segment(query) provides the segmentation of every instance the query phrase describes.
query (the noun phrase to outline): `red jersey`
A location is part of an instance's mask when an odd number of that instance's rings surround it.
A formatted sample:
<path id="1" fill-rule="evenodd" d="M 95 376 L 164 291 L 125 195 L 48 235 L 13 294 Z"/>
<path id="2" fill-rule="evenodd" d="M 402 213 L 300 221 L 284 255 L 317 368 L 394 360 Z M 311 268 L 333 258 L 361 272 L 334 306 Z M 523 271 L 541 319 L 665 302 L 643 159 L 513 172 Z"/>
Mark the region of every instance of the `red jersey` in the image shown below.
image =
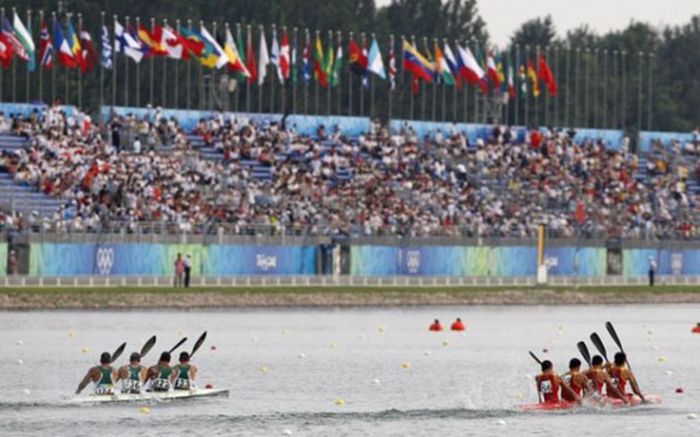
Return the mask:
<path id="1" fill-rule="evenodd" d="M 624 395 L 626 392 L 626 386 L 627 380 L 623 376 L 623 371 L 626 369 L 617 367 L 613 367 L 610 371 L 611 376 L 613 383 L 620 391 Z"/>
<path id="2" fill-rule="evenodd" d="M 541 374 L 536 377 L 537 386 L 538 392 L 542 398 L 545 403 L 555 403 L 560 401 L 559 394 L 560 385 L 557 378 L 555 374 Z"/>
<path id="3" fill-rule="evenodd" d="M 597 392 L 597 393 L 602 394 L 602 390 L 604 386 L 604 382 L 603 381 L 599 381 L 597 377 L 598 372 L 602 372 L 604 370 L 600 369 L 589 369 L 585 372 L 585 376 L 594 384 L 594 387 Z"/>

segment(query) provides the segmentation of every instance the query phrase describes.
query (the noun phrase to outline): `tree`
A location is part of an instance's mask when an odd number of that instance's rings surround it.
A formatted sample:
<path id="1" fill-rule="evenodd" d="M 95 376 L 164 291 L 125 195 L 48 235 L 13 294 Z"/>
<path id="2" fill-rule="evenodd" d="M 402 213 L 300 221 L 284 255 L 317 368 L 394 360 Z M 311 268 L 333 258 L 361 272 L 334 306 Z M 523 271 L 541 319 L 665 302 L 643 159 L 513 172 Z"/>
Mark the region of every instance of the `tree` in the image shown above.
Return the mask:
<path id="1" fill-rule="evenodd" d="M 551 15 L 542 18 L 537 18 L 529 20 L 522 24 L 520 28 L 516 30 L 511 38 L 511 45 L 525 46 L 525 45 L 545 47 L 555 43 L 556 32 Z"/>

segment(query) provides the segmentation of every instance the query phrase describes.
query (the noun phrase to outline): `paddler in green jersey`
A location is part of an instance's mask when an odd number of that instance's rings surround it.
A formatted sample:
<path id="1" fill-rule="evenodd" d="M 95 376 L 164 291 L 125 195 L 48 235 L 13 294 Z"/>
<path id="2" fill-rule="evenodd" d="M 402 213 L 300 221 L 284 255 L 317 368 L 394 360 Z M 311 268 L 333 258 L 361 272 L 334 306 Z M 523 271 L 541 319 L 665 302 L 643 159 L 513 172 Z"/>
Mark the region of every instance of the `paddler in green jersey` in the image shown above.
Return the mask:
<path id="1" fill-rule="evenodd" d="M 76 394 L 79 394 L 91 382 L 95 382 L 95 394 L 113 394 L 113 386 L 118 376 L 116 370 L 111 365 L 111 356 L 109 352 L 103 352 L 100 357 L 100 365 L 90 368 L 76 390 Z"/>
<path id="2" fill-rule="evenodd" d="M 194 388 L 194 379 L 196 378 L 197 370 L 196 366 L 190 364 L 190 358 L 189 353 L 184 351 L 180 353 L 179 359 L 179 363 L 173 367 L 173 372 L 171 376 L 175 390 L 189 390 Z"/>
<path id="3" fill-rule="evenodd" d="M 170 365 L 171 357 L 170 353 L 166 351 L 161 354 L 158 364 L 148 369 L 148 380 L 152 381 L 151 386 L 151 390 L 158 392 L 167 392 L 170 388 L 170 382 L 173 369 Z"/>
<path id="4" fill-rule="evenodd" d="M 122 383 L 122 393 L 139 394 L 143 384 L 147 374 L 147 368 L 140 364 L 141 360 L 141 355 L 137 352 L 133 352 L 130 356 L 130 363 L 118 369 L 118 378 Z"/>

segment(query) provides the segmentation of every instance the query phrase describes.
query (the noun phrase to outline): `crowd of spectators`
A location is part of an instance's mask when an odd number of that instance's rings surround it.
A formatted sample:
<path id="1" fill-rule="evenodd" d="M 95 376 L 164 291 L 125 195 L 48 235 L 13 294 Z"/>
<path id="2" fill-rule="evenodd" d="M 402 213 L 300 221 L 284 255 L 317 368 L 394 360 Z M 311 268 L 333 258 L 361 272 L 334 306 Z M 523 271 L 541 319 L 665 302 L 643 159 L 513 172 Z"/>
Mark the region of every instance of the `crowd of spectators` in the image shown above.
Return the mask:
<path id="1" fill-rule="evenodd" d="M 61 199 L 61 205 L 51 217 L 4 215 L 5 225 L 96 231 L 115 224 L 133 232 L 142 223 L 154 223 L 186 232 L 216 232 L 221 226 L 239 234 L 258 228 L 274 233 L 290 232 L 335 235 L 461 235 L 491 237 L 533 237 L 542 222 L 552 234 L 564 237 L 693 237 L 698 235 L 699 197 L 688 191 L 686 181 L 695 176 L 700 182 L 700 161 L 695 155 L 662 148 L 651 154 L 644 170 L 636 154 L 606 149 L 602 142 L 575 143 L 572 132 L 553 130 L 545 134 L 535 130 L 519 141 L 514 130 L 495 126 L 490 138 L 472 143 L 460 132 L 439 132 L 428 138 L 418 138 L 409 127 L 393 134 L 377 123 L 368 134 L 350 139 L 320 126 L 314 138 L 298 134 L 284 122 L 255 124 L 222 115 L 200 121 L 192 133 L 202 138 L 206 148 L 220 152 L 218 160 L 203 155 L 175 119 L 165 119 L 156 108 L 148 118 L 113 116 L 102 133 L 89 116 L 80 112 L 68 115 L 55 108 L 24 118 L 0 118 L 0 132 L 11 132 L 28 137 L 25 148 L 1 152 L 0 170 L 11 173 L 15 183 L 29 185 L 45 195 Z M 270 177 L 255 177 L 253 167 L 264 167 Z"/>

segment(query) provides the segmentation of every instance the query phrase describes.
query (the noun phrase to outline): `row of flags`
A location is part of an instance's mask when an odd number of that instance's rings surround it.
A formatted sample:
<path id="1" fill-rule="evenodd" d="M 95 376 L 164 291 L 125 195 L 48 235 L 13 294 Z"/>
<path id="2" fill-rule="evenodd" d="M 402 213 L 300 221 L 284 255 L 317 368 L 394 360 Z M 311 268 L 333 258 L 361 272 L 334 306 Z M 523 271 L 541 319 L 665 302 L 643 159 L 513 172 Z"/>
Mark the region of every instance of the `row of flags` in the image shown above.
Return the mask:
<path id="1" fill-rule="evenodd" d="M 187 27 L 175 29 L 169 25 L 153 23 L 150 28 L 142 25 L 121 24 L 115 17 L 112 33 L 106 24 L 101 26 L 100 53 L 99 59 L 89 32 L 83 26 L 78 33 L 67 16 L 64 22 L 54 20 L 53 39 L 42 17 L 39 41 L 39 64 L 45 69 L 53 68 L 55 59 L 66 68 L 79 69 L 84 73 L 93 70 L 99 61 L 103 68 L 112 69 L 114 52 L 121 54 L 138 63 L 151 57 L 164 57 L 180 60 L 194 60 L 209 68 L 216 69 L 226 68 L 250 84 L 263 85 L 267 78 L 268 66 L 272 65 L 278 81 L 283 84 L 287 81 L 308 83 L 313 79 L 323 88 L 339 86 L 343 66 L 346 62 L 352 72 L 362 77 L 363 85 L 368 86 L 370 73 L 388 82 L 391 90 L 396 89 L 397 65 L 392 41 L 386 66 L 377 40 L 373 37 L 369 47 L 366 41 L 359 43 L 351 38 L 347 45 L 347 61 L 340 34 L 335 41 L 330 36 L 325 43 L 317 31 L 313 44 L 307 31 L 301 54 L 301 62 L 297 68 L 297 48 L 290 46 L 286 28 L 279 33 L 273 28 L 270 45 L 261 31 L 256 52 L 250 28 L 244 41 L 239 28 L 235 39 L 227 23 L 222 32 L 213 34 L 201 23 L 198 29 Z M 512 59 L 506 54 L 496 54 L 491 49 L 484 55 L 476 48 L 476 54 L 466 46 L 455 45 L 455 50 L 445 41 L 441 47 L 436 41 L 432 50 L 421 51 L 410 41 L 402 40 L 403 69 L 411 76 L 412 89 L 416 94 L 424 83 L 435 82 L 460 87 L 466 84 L 477 86 L 485 95 L 490 90 L 503 96 L 504 102 L 516 97 L 516 71 L 522 95 L 527 95 L 529 84 L 533 96 L 540 97 L 540 82 L 545 85 L 550 96 L 557 95 L 557 82 L 544 56 L 538 52 L 534 59 Z M 12 23 L 2 16 L 0 36 L 0 63 L 6 68 L 15 56 L 26 62 L 30 72 L 35 70 L 35 47 L 30 28 L 25 27 L 18 15 L 14 12 Z"/>

